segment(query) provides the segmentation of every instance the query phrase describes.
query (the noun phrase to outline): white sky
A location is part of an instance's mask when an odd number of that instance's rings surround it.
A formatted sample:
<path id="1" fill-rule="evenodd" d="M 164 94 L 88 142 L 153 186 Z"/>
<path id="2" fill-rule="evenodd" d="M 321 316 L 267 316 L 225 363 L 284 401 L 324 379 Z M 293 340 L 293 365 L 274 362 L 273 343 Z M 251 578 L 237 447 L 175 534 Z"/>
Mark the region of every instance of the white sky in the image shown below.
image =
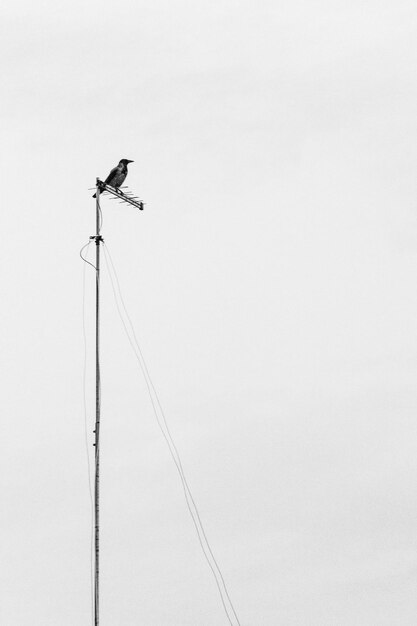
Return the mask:
<path id="1" fill-rule="evenodd" d="M 241 1 L 61 2 L 8 2 L 2 9 L 0 48 L 2 63 L 2 211 L 0 216 L 2 409 L 0 441 L 1 623 L 7 626 L 90 626 L 89 552 L 90 517 L 83 421 L 82 263 L 77 252 L 94 231 L 94 202 L 88 189 L 122 158 L 133 159 L 127 183 L 148 203 L 144 212 L 103 200 L 104 237 L 115 262 L 126 301 L 179 448 L 210 539 L 243 626 L 412 626 L 416 620 L 416 412 L 417 226 L 416 7 L 412 1 Z M 154 420 L 145 388 L 116 313 L 108 278 L 103 271 L 102 557 L 101 626 L 223 626 L 226 622 L 211 575 L 201 555 L 176 473 Z M 87 270 L 89 420 L 94 421 L 93 336 L 94 276 Z"/>

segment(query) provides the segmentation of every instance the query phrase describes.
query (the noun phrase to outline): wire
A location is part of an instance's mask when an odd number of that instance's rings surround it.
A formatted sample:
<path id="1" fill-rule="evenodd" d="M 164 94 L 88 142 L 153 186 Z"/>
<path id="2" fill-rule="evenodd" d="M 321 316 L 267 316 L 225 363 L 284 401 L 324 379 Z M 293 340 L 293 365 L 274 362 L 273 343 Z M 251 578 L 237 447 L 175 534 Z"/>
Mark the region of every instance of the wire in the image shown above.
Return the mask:
<path id="1" fill-rule="evenodd" d="M 86 263 L 95 268 L 87 259 L 82 256 L 82 251 L 87 247 L 87 257 L 89 252 L 89 248 L 91 240 L 81 249 L 80 254 L 81 258 L 85 261 L 83 268 L 83 273 L 82 310 L 82 320 L 84 351 L 83 374 L 83 394 L 84 416 L 84 427 L 86 454 L 88 475 L 88 482 L 90 501 L 91 524 L 90 541 L 90 578 L 91 600 L 92 624 L 94 624 L 94 593 L 93 589 L 94 585 L 93 560 L 94 519 L 94 508 L 92 487 L 91 478 L 91 468 L 88 439 L 88 430 L 86 388 L 87 358 L 87 342 L 85 316 L 85 299 Z"/>
<path id="2" fill-rule="evenodd" d="M 82 253 L 84 249 L 90 245 L 91 241 L 90 241 L 82 247 L 79 253 L 79 255 L 84 262 L 90 265 L 96 270 L 98 269 L 90 262 L 84 257 Z"/>
<path id="3" fill-rule="evenodd" d="M 103 215 L 102 210 L 100 205 L 100 201 L 98 201 L 98 207 L 100 216 L 99 231 L 99 235 L 101 231 L 102 230 L 103 222 Z"/>
<path id="4" fill-rule="evenodd" d="M 96 201 L 98 208 L 100 217 L 99 221 L 98 232 L 97 234 L 99 235 L 102 229 L 103 223 L 103 215 L 102 210 L 100 204 L 100 196 L 102 192 L 100 191 L 99 190 Z"/>
<path id="5" fill-rule="evenodd" d="M 116 299 L 116 306 L 129 341 L 142 370 L 157 423 L 168 446 L 171 455 L 179 473 L 188 509 L 195 527 L 201 548 L 215 579 L 224 609 L 231 625 L 233 626 L 233 624 L 229 617 L 220 586 L 215 572 L 206 552 L 197 522 L 190 505 L 188 490 L 185 481 L 184 481 L 181 467 L 176 458 L 171 446 L 171 444 L 164 430 L 158 415 L 153 396 L 152 395 L 150 385 L 145 373 L 142 363 L 136 351 L 136 348 L 131 338 L 127 327 L 121 313 L 119 305 Z M 116 293 L 114 288 L 114 284 L 112 284 L 113 292 L 116 298 Z M 112 281 L 112 277 L 109 271 L 110 280 Z"/>
<path id="6" fill-rule="evenodd" d="M 235 616 L 236 623 L 240 626 L 240 622 L 229 595 L 223 575 L 215 558 L 203 526 L 199 512 L 187 480 L 185 474 L 179 453 L 169 429 L 167 421 L 156 390 L 151 378 L 130 317 L 123 298 L 116 270 L 109 250 L 107 246 L 103 246 L 106 264 L 110 279 L 117 309 L 130 344 L 135 354 L 144 377 L 156 420 L 167 444 L 170 453 L 179 474 L 182 485 L 187 506 L 195 528 L 202 551 L 215 579 L 225 613 L 231 626 L 234 626 L 231 613 Z M 130 327 L 130 334 L 118 302 L 117 295 L 118 295 Z M 109 264 L 109 260 L 111 265 L 117 286 L 117 294 Z M 158 413 L 157 406 L 161 415 L 162 421 Z"/>
<path id="7" fill-rule="evenodd" d="M 107 248 L 109 258 L 113 271 L 115 277 L 119 295 L 122 305 L 130 326 L 142 363 L 140 363 L 145 379 L 149 378 L 149 383 L 152 389 L 164 423 L 169 440 L 175 453 L 174 461 L 178 463 L 177 468 L 180 474 L 184 489 L 187 491 L 197 517 L 202 535 L 206 543 L 208 552 L 209 552 L 219 576 L 225 593 L 236 619 L 239 625 L 239 620 L 232 603 L 220 568 L 212 551 L 201 520 L 198 509 L 187 481 L 178 450 L 172 436 L 158 395 L 150 375 L 136 335 L 134 327 L 124 302 L 118 278 L 110 252 Z M 106 247 L 104 248 L 106 264 L 107 263 L 106 254 Z"/>

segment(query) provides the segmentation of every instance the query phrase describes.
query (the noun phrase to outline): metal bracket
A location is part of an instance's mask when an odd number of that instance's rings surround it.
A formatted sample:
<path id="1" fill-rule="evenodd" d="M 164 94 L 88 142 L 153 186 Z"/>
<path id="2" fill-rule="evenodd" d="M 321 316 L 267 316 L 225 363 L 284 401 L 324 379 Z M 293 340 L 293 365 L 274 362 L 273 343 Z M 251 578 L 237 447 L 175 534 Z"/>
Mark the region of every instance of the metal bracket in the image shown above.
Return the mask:
<path id="1" fill-rule="evenodd" d="M 92 240 L 94 239 L 96 243 L 96 245 L 99 245 L 100 242 L 103 242 L 104 244 L 104 240 L 101 235 L 92 235 L 94 236 L 90 236 L 89 239 Z"/>

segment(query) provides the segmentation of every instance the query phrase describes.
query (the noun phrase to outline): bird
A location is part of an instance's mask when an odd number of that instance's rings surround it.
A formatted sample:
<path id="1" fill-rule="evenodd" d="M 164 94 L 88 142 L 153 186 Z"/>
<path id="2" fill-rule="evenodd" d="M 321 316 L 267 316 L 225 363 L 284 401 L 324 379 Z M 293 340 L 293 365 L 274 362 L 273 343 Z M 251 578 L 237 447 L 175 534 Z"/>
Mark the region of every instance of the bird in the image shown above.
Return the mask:
<path id="1" fill-rule="evenodd" d="M 118 165 L 112 169 L 110 173 L 104 182 L 104 184 L 111 186 L 117 189 L 122 185 L 128 173 L 127 165 L 135 161 L 127 159 L 121 159 Z M 92 198 L 96 198 L 96 194 L 94 194 Z"/>

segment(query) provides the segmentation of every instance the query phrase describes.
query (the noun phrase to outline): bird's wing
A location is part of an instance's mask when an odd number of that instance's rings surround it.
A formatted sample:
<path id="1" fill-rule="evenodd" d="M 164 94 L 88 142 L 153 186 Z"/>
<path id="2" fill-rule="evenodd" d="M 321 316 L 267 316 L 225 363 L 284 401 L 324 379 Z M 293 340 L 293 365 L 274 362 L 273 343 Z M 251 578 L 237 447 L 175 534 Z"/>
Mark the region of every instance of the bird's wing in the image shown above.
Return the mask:
<path id="1" fill-rule="evenodd" d="M 104 182 L 106 183 L 104 184 L 109 184 L 110 182 L 113 178 L 119 171 L 119 166 L 117 166 L 113 168 Z"/>

